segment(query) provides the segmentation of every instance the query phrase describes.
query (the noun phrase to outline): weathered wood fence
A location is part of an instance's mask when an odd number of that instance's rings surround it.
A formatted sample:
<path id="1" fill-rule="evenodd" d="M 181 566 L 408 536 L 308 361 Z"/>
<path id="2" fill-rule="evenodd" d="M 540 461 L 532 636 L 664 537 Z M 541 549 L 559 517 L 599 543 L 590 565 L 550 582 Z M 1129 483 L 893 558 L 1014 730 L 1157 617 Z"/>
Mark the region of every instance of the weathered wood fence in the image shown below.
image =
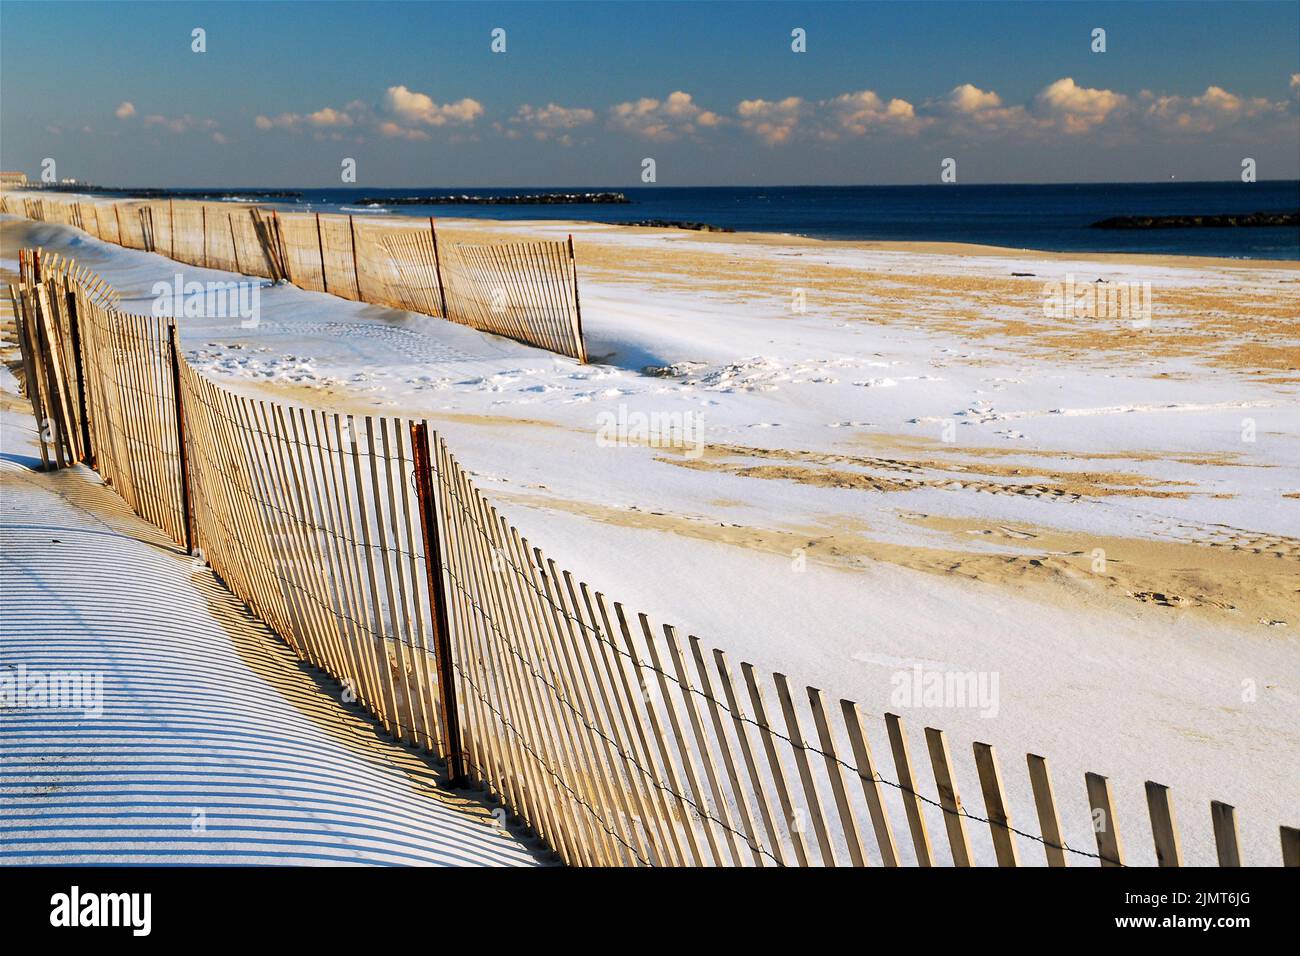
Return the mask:
<path id="1" fill-rule="evenodd" d="M 33 199 L 5 192 L 0 195 L 0 212 L 20 213 L 30 219 L 71 225 L 103 240 L 135 249 L 155 252 L 192 265 L 286 281 L 301 288 L 435 316 L 586 361 L 573 243 L 539 241 L 489 244 L 439 243 L 435 223 L 356 220 L 353 216 L 274 212 L 243 204 L 184 201 L 140 201 L 92 202 L 51 195 Z"/>
<path id="2" fill-rule="evenodd" d="M 1082 806 L 1075 798 L 1058 805 L 1048 761 L 1032 753 L 1024 759 L 1033 808 L 1013 807 L 995 748 L 978 741 L 963 755 L 938 728 L 926 727 L 920 761 L 900 716 L 868 720 L 858 705 L 742 662 L 627 608 L 569 574 L 522 536 L 475 487 L 429 423 L 393 417 L 359 417 L 242 397 L 194 370 L 177 347 L 174 319 L 121 314 L 102 283 L 71 264 L 23 252 L 21 284 L 12 290 L 25 364 L 24 378 L 43 436 L 42 455 L 55 467 L 86 461 L 138 512 L 208 562 L 224 583 L 306 660 L 331 674 L 393 734 L 445 760 L 451 778 L 481 784 L 537 832 L 568 863 L 580 865 L 973 865 L 972 827 L 988 827 L 990 860 L 1007 867 L 1024 862 L 1126 864 L 1109 780 L 1089 772 L 1074 794 L 1087 799 L 1088 823 L 1064 828 L 1058 808 Z M 1145 791 L 1158 863 L 1182 864 L 1181 838 L 1169 789 L 1147 781 Z M 1241 859 L 1234 807 L 1215 801 L 1200 822 L 1211 826 L 1220 865 L 1277 862 Z M 971 812 L 956 783 L 965 758 L 973 761 L 983 810 Z M 1280 827 L 1282 863 L 1300 867 L 1300 828 Z M 1094 832 L 1096 848 L 1071 847 L 1064 833 Z"/>

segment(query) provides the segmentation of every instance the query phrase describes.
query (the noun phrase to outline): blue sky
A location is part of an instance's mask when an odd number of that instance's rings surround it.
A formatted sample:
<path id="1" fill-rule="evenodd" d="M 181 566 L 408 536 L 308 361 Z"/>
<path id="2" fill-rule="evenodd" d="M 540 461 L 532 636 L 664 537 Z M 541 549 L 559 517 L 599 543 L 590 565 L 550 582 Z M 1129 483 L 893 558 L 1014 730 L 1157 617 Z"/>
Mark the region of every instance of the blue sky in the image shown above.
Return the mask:
<path id="1" fill-rule="evenodd" d="M 935 182 L 943 158 L 954 157 L 961 182 L 1099 181 L 1236 178 L 1243 156 L 1256 159 L 1260 178 L 1300 178 L 1300 3 L 1278 3 L 482 3 L 6 3 L 0 4 L 0 166 L 36 174 L 44 157 L 56 159 L 59 176 L 123 185 L 339 185 L 340 160 L 356 158 L 359 185 L 636 185 L 644 157 L 654 157 L 660 185 Z M 807 30 L 807 53 L 791 52 L 794 27 Z M 491 30 L 506 29 L 506 53 L 491 52 Z M 1106 53 L 1090 51 L 1093 28 L 1106 29 Z M 207 52 L 191 52 L 193 28 L 206 29 Z"/>

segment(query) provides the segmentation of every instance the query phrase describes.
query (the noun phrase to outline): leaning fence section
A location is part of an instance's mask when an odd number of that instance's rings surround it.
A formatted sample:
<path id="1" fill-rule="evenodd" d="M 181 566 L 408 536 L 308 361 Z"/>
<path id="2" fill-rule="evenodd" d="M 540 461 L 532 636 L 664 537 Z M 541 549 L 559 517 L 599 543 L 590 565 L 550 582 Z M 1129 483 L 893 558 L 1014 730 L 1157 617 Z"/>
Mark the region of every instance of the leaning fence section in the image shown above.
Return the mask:
<path id="1" fill-rule="evenodd" d="M 898 715 L 870 717 L 856 704 L 759 668 L 635 611 L 576 578 L 524 537 L 475 486 L 441 438 L 423 421 L 336 413 L 239 396 L 191 367 L 177 347 L 175 321 L 123 314 L 103 283 L 69 263 L 24 251 L 14 301 L 24 365 L 23 383 L 50 447 L 41 450 L 51 467 L 88 462 L 136 511 L 206 560 L 231 590 L 308 661 L 333 675 L 392 735 L 437 755 L 454 781 L 480 784 L 513 810 L 569 864 L 597 866 L 970 866 L 978 862 L 1124 865 L 1129 859 L 1108 778 L 1088 772 L 1061 802 L 1047 759 L 1034 754 L 1007 765 L 987 742 L 957 748 L 939 728 L 912 731 Z M 1156 860 L 1170 867 L 1184 862 L 1180 833 L 1170 789 L 1148 780 L 1144 790 Z M 1220 864 L 1241 865 L 1235 808 L 1216 800 L 1194 825 L 1210 827 Z M 1300 867 L 1300 828 L 1280 827 L 1282 863 Z M 1070 844 L 1082 832 L 1093 845 Z"/>
<path id="2" fill-rule="evenodd" d="M 582 328 L 573 242 L 439 243 L 434 223 L 357 220 L 354 216 L 275 212 L 244 204 L 189 201 L 87 201 L 52 195 L 35 198 L 0 193 L 0 211 L 19 213 L 31 219 L 75 226 L 105 241 L 160 254 L 193 265 L 290 282 L 304 289 L 423 313 L 510 338 L 585 362 L 587 358 Z"/>

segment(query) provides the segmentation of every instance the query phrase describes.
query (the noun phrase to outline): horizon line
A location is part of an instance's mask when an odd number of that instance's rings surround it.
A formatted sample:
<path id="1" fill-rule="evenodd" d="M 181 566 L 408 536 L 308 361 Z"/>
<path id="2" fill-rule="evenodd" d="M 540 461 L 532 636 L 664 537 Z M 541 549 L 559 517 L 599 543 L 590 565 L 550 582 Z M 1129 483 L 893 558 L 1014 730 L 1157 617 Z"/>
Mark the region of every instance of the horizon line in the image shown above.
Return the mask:
<path id="1" fill-rule="evenodd" d="M 285 185 L 252 184 L 238 185 L 105 185 L 88 181 L 42 183 L 29 180 L 25 188 L 83 185 L 92 188 L 119 190 L 139 189 L 242 190 L 321 190 L 326 189 L 407 190 L 416 189 L 449 190 L 500 189 L 549 190 L 700 189 L 808 189 L 953 187 L 968 186 L 1090 186 L 1123 185 L 1221 185 L 1240 181 L 1236 177 L 1223 179 L 1111 180 L 1075 180 L 1071 181 L 1011 182 L 990 181 L 947 183 L 924 182 L 908 183 L 845 183 L 702 184 L 673 185 L 665 184 L 629 184 L 623 185 L 601 184 L 554 184 L 542 186 L 511 184 L 481 185 L 439 185 L 425 184 L 416 186 L 386 185 L 363 186 L 354 184 L 324 186 L 303 184 Z M 1260 179 L 1253 183 L 1240 183 L 1244 185 L 1300 183 L 1300 178 Z"/>

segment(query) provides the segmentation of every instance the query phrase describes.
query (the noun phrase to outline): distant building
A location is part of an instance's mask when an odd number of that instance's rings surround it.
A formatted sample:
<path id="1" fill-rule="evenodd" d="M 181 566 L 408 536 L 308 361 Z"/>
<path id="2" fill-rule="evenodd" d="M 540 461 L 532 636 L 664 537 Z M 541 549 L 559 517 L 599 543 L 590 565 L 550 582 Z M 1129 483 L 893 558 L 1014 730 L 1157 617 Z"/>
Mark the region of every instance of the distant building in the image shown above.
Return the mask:
<path id="1" fill-rule="evenodd" d="M 17 171 L 0 171 L 0 187 L 24 187 L 27 183 L 27 178 L 24 172 Z"/>

